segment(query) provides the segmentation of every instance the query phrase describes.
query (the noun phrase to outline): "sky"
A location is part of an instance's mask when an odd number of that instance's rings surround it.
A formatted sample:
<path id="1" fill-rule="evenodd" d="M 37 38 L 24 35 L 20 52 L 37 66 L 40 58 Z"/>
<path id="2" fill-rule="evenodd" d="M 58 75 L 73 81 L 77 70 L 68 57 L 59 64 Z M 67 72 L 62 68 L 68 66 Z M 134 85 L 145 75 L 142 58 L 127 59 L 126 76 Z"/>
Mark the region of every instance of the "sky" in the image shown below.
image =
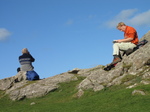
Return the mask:
<path id="1" fill-rule="evenodd" d="M 127 0 L 123 1 L 119 0 L 0 0 L 0 66 L 0 79 L 11 77 L 17 74 L 17 69 L 20 65 L 18 59 L 21 54 L 21 50 L 27 47 L 31 54 L 35 58 L 35 62 L 33 63 L 34 69 L 39 75 L 41 79 L 50 77 L 66 72 L 75 68 L 83 69 L 90 68 L 100 65 L 106 65 L 111 62 L 113 58 L 112 53 L 112 41 L 118 39 L 123 39 L 123 33 L 116 29 L 116 25 L 120 22 L 124 22 L 126 25 L 134 27 L 138 33 L 139 39 L 149 31 L 150 27 L 150 0 Z"/>

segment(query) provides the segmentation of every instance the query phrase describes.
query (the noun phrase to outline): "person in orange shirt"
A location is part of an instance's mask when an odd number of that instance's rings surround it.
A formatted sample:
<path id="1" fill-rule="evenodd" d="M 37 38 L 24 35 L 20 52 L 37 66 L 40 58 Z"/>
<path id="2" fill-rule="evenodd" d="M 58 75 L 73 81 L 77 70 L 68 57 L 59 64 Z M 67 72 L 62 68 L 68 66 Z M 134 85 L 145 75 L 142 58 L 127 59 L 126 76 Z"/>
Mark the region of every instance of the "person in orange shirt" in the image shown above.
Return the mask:
<path id="1" fill-rule="evenodd" d="M 123 32 L 124 32 L 124 39 L 114 40 L 113 49 L 113 54 L 114 58 L 112 63 L 110 64 L 115 64 L 121 61 L 120 52 L 121 51 L 125 51 L 129 49 L 134 49 L 138 43 L 139 41 L 137 31 L 132 27 L 126 25 L 125 23 L 121 22 L 119 24 L 118 22 L 117 29 L 119 30 Z"/>

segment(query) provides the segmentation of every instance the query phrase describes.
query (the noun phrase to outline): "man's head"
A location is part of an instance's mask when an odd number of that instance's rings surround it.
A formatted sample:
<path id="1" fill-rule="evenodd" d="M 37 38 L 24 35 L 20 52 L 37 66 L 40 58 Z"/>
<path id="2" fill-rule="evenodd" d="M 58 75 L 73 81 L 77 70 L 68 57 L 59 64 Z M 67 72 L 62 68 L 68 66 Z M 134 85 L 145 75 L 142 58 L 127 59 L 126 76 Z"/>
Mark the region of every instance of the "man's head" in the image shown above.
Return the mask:
<path id="1" fill-rule="evenodd" d="M 28 49 L 27 48 L 23 48 L 22 50 L 22 54 L 29 53 Z"/>
<path id="2" fill-rule="evenodd" d="M 124 32 L 126 28 L 126 24 L 122 22 L 120 22 L 119 24 L 118 22 L 117 29 Z"/>

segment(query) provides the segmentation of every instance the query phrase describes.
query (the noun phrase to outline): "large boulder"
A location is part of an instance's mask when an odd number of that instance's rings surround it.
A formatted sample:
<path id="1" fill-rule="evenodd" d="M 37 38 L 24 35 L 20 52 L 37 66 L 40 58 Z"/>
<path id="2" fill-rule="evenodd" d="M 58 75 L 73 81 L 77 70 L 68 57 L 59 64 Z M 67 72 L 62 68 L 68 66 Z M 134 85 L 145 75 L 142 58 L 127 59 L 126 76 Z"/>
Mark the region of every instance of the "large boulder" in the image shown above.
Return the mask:
<path id="1" fill-rule="evenodd" d="M 12 77 L 7 78 L 0 80 L 0 90 L 6 90 L 14 86 L 16 82 L 20 82 L 21 81 L 26 80 L 26 72 L 21 71 L 19 72 L 18 73 L 18 74 Z"/>
<path id="2" fill-rule="evenodd" d="M 94 69 L 89 71 L 91 72 L 86 73 L 85 71 L 84 74 L 88 74 L 86 78 L 78 85 L 78 88 L 81 92 L 81 88 L 83 90 L 89 89 L 93 89 L 94 91 L 98 91 L 103 89 L 104 87 L 108 87 L 113 85 L 117 85 L 123 83 L 122 80 L 125 77 L 130 74 L 131 75 L 136 75 L 136 76 L 140 75 L 144 75 L 143 78 L 144 80 L 144 77 L 149 77 L 150 66 L 150 32 L 147 33 L 147 34 L 143 36 L 140 40 L 141 40 L 145 39 L 149 41 L 148 43 L 134 52 L 128 56 L 124 56 L 122 61 L 117 64 L 115 68 L 109 71 L 105 71 L 104 72 L 103 67 L 98 68 L 100 69 L 92 68 Z M 144 74 L 143 72 L 144 70 Z"/>
<path id="3" fill-rule="evenodd" d="M 7 95 L 9 95 L 10 99 L 15 100 L 20 100 L 25 98 L 29 98 L 40 97 L 45 95 L 49 93 L 50 92 L 54 91 L 59 87 L 59 83 L 68 82 L 75 80 L 78 80 L 76 76 L 73 74 L 67 73 L 64 73 L 51 77 L 41 80 L 33 81 L 24 80 L 15 82 L 15 76 L 13 77 L 0 80 L 0 82 L 2 85 L 0 86 L 0 90 L 5 90 Z"/>

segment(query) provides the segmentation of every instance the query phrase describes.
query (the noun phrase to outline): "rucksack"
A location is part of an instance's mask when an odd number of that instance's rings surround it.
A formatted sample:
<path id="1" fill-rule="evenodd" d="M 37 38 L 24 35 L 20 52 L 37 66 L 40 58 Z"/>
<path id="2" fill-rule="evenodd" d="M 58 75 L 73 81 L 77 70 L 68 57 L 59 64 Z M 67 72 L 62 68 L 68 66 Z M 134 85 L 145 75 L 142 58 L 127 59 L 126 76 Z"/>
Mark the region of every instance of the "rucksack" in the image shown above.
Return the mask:
<path id="1" fill-rule="evenodd" d="M 31 80 L 29 81 L 35 80 L 39 80 L 39 75 L 34 71 L 27 71 L 26 76 L 27 76 L 27 80 Z"/>
<path id="2" fill-rule="evenodd" d="M 136 48 L 138 49 L 143 46 L 148 42 L 145 38 L 144 40 L 143 40 L 138 43 Z"/>

